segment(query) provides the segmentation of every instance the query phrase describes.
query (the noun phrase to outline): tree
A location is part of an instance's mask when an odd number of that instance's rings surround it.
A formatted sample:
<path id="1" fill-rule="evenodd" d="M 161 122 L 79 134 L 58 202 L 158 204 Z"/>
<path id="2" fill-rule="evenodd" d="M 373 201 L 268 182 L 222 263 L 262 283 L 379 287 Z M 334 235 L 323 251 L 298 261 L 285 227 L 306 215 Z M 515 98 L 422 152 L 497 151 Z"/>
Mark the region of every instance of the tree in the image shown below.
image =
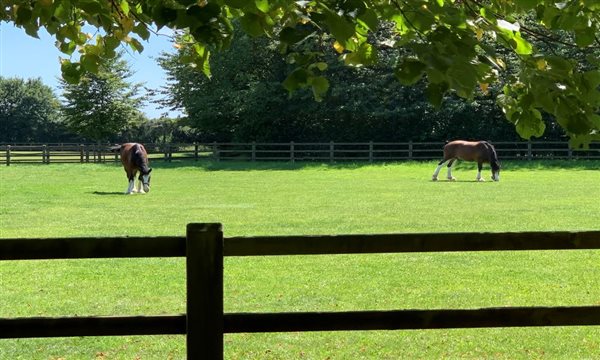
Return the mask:
<path id="1" fill-rule="evenodd" d="M 264 38 L 252 38 L 240 31 L 235 32 L 237 41 L 228 49 L 214 55 L 211 60 L 213 76 L 209 79 L 180 62 L 190 49 L 181 48 L 175 54 L 163 53 L 159 61 L 167 73 L 169 81 L 164 94 L 168 100 L 165 105 L 184 111 L 191 126 L 197 129 L 202 141 L 278 142 L 297 141 L 317 142 L 328 141 L 406 141 L 410 140 L 431 141 L 446 140 L 457 136 L 501 140 L 514 140 L 516 136 L 513 128 L 503 120 L 503 115 L 490 96 L 482 95 L 469 102 L 461 101 L 451 96 L 444 100 L 445 104 L 438 112 L 427 102 L 423 81 L 411 87 L 402 86 L 394 77 L 394 65 L 399 49 L 388 46 L 394 34 L 392 27 L 383 27 L 373 35 L 373 42 L 381 48 L 378 64 L 367 67 L 345 67 L 335 61 L 337 53 L 332 49 L 324 54 L 323 62 L 318 65 L 326 68 L 330 86 L 328 93 L 320 102 L 310 101 L 314 94 L 304 89 L 290 94 L 291 102 L 282 83 L 290 69 L 278 52 L 276 41 Z M 326 46 L 318 37 L 304 41 L 305 50 L 315 50 Z"/>
<path id="2" fill-rule="evenodd" d="M 298 56 L 292 56 L 299 44 L 312 37 L 320 37 L 339 53 L 339 59 L 349 66 L 371 65 L 377 62 L 378 50 L 369 37 L 384 22 L 394 23 L 397 36 L 394 45 L 408 50 L 399 59 L 396 74 L 401 83 L 409 85 L 417 83 L 424 76 L 427 80 L 427 94 L 430 101 L 439 107 L 445 94 L 451 92 L 468 99 L 473 97 L 477 88 L 485 89 L 504 78 L 501 73 L 506 70 L 506 62 L 495 47 L 486 44 L 491 39 L 511 52 L 518 60 L 519 68 L 514 75 L 504 79 L 503 93 L 496 98 L 507 118 L 522 137 L 540 136 L 544 129 L 542 111 L 552 115 L 571 137 L 573 145 L 585 144 L 594 139 L 600 139 L 600 84 L 599 55 L 600 3 L 596 0 L 561 2 L 541 0 L 434 0 L 254 0 L 173 0 L 169 1 L 149 0 L 75 0 L 67 2 L 16 0 L 6 0 L 0 19 L 14 22 L 34 37 L 41 26 L 56 37 L 59 48 L 68 55 L 77 49 L 82 53 L 79 61 L 62 60 L 63 77 L 69 81 L 77 81 L 85 71 L 96 72 L 103 59 L 114 57 L 117 46 L 123 42 L 138 52 L 143 49 L 139 39 L 147 40 L 153 28 L 187 29 L 188 33 L 178 45 L 191 48 L 190 55 L 183 60 L 210 75 L 209 59 L 211 51 L 227 48 L 233 40 L 233 19 L 238 20 L 246 33 L 255 36 L 267 35 L 279 40 L 281 52 L 294 61 L 294 67 L 283 83 L 290 92 L 309 87 L 317 100 L 321 100 L 329 88 L 326 69 L 320 66 L 322 52 L 300 52 Z M 567 54 L 553 53 L 533 44 L 535 39 L 548 44 L 563 42 L 574 49 L 583 49 L 592 52 L 584 69 Z M 102 29 L 96 37 L 86 35 L 82 27 L 85 23 Z M 535 27 L 523 26 L 528 17 L 540 25 Z"/>
<path id="3" fill-rule="evenodd" d="M 120 55 L 115 58 L 108 59 L 106 63 L 102 64 L 96 73 L 88 73 L 76 84 L 72 84 L 63 79 L 61 83 L 64 100 L 63 111 L 66 124 L 71 131 L 80 135 L 88 140 L 105 141 L 116 138 L 121 131 L 125 131 L 130 123 L 140 121 L 144 115 L 138 110 L 144 99 L 138 95 L 141 84 L 130 84 L 127 80 L 132 74 L 125 60 Z"/>
<path id="4" fill-rule="evenodd" d="M 32 142 L 57 140 L 65 131 L 61 121 L 59 109 L 60 104 L 52 89 L 44 84 L 40 79 L 32 79 L 8 78 L 0 77 L 0 142 L 14 143 L 19 142 Z"/>

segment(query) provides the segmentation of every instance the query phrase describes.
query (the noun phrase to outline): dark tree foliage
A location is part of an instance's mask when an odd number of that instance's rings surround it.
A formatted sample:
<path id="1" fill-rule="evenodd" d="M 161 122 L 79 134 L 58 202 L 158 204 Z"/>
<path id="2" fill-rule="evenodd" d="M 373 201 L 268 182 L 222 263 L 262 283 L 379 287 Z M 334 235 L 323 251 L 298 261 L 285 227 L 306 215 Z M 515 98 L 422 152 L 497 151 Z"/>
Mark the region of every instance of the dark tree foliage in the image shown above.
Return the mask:
<path id="1" fill-rule="evenodd" d="M 44 141 L 49 142 L 56 141 L 67 136 L 67 132 L 61 121 L 59 109 L 60 105 L 58 100 L 51 88 L 43 84 L 41 79 L 32 79 L 8 78 L 0 77 L 0 142 L 11 143 L 23 143 Z"/>
<path id="2" fill-rule="evenodd" d="M 280 58 L 277 42 L 262 38 L 252 38 L 242 33 L 235 33 L 238 39 L 229 50 L 216 54 L 212 59 L 213 77 L 208 79 L 182 63 L 181 58 L 187 56 L 185 48 L 174 54 L 163 54 L 159 61 L 169 75 L 169 83 L 164 92 L 168 99 L 165 105 L 182 110 L 187 114 L 187 123 L 197 131 L 199 141 L 250 141 L 267 142 L 290 141 L 441 141 L 458 138 L 505 140 L 519 140 L 518 136 L 495 102 L 496 95 L 502 90 L 498 87 L 490 87 L 485 95 L 481 90 L 470 102 L 453 95 L 445 96 L 439 109 L 433 108 L 427 97 L 427 86 L 424 80 L 411 87 L 404 86 L 397 81 L 395 70 L 398 49 L 387 45 L 394 38 L 390 30 L 382 27 L 373 42 L 380 44 L 378 64 L 362 67 L 346 67 L 337 60 L 337 54 L 331 50 L 318 59 L 330 82 L 327 93 L 318 103 L 310 89 L 300 89 L 290 94 L 281 84 L 297 60 Z M 310 49 L 325 47 L 331 40 L 324 38 L 314 38 L 303 44 L 302 53 L 310 53 Z M 554 127 L 554 131 L 546 131 L 545 138 L 557 138 L 563 135 L 562 129 Z"/>

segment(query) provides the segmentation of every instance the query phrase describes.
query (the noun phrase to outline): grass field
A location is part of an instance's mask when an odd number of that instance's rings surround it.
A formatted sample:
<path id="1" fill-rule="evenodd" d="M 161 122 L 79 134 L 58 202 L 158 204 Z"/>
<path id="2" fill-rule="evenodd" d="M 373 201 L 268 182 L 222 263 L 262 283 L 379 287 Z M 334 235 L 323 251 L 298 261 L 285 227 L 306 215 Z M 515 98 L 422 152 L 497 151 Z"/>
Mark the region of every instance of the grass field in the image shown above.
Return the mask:
<path id="1" fill-rule="evenodd" d="M 146 195 L 121 195 L 127 185 L 123 169 L 116 165 L 79 164 L 0 167 L 0 238 L 124 235 L 184 235 L 187 222 L 223 222 L 226 236 L 248 235 L 487 231 L 600 230 L 600 161 L 558 162 L 505 163 L 500 182 L 474 183 L 476 168 L 462 162 L 454 173 L 459 182 L 429 181 L 435 163 L 359 164 L 340 165 L 252 163 L 153 163 L 152 191 Z M 600 252 L 594 251 L 409 254 L 244 258 L 225 259 L 225 311 L 321 311 L 492 307 L 517 306 L 600 305 Z M 270 359 L 527 358 L 600 358 L 600 327 L 567 327 L 557 328 L 257 334 L 227 335 L 224 342 L 227 359 Z M 121 259 L 117 260 L 71 260 L 0 262 L 0 317 L 41 316 L 173 314 L 185 312 L 184 262 L 180 259 Z M 183 336 L 128 337 L 0 340 L 0 359 L 184 359 L 185 347 Z"/>

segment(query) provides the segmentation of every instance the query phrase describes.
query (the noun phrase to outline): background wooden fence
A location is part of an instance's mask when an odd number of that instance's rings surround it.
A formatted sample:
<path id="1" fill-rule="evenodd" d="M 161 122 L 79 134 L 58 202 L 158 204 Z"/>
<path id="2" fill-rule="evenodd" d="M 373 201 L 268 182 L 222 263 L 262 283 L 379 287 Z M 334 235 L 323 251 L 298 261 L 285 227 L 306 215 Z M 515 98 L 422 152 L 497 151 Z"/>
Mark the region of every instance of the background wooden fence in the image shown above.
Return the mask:
<path id="1" fill-rule="evenodd" d="M 175 144 L 144 144 L 151 158 L 167 161 L 208 159 L 216 161 L 317 161 L 322 162 L 363 161 L 436 160 L 442 158 L 443 142 L 419 142 L 385 143 L 372 142 L 360 143 L 294 143 L 218 143 Z M 110 151 L 108 145 L 86 144 L 0 144 L 0 164 L 35 163 L 72 163 L 111 162 L 118 161 L 118 154 Z M 494 142 L 500 159 L 520 159 L 524 160 L 545 159 L 600 159 L 600 142 L 591 143 L 589 150 L 571 150 L 566 142 L 527 141 L 527 142 Z"/>
<path id="2" fill-rule="evenodd" d="M 600 306 L 558 307 L 516 307 L 463 309 L 274 313 L 223 313 L 223 256 L 249 256 L 421 252 L 600 249 L 600 231 L 578 232 L 474 233 L 357 235 L 321 236 L 251 237 L 224 238 L 220 224 L 188 224 L 186 237 L 76 238 L 42 239 L 0 239 L 0 260 L 141 257 L 186 257 L 187 309 L 184 315 L 112 317 L 26 318 L 0 318 L 0 338 L 130 335 L 186 334 L 188 359 L 223 359 L 223 333 L 361 330 L 466 328 L 600 325 Z"/>

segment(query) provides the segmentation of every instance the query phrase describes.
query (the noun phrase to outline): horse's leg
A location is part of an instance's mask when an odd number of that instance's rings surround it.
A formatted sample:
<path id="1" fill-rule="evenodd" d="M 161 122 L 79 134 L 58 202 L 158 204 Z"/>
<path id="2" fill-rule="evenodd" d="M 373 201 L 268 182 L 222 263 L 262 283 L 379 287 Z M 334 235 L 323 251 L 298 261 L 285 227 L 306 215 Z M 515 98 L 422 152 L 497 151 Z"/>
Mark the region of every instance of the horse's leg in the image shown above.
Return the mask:
<path id="1" fill-rule="evenodd" d="M 139 185 L 135 186 L 136 176 L 138 172 L 137 170 L 133 170 L 132 173 L 132 180 L 134 185 L 132 189 L 133 194 L 134 193 L 138 193 L 139 191 L 140 186 L 138 182 L 138 184 Z"/>
<path id="2" fill-rule="evenodd" d="M 486 180 L 482 178 L 481 173 L 482 169 L 482 165 L 483 165 L 481 161 L 479 161 L 478 164 L 478 171 L 476 179 L 481 182 Z"/>
<path id="3" fill-rule="evenodd" d="M 129 185 L 127 190 L 126 190 L 125 194 L 132 194 L 133 191 L 134 193 L 134 175 L 133 173 L 132 175 L 130 171 L 127 171 L 127 176 L 129 181 Z"/>
<path id="4" fill-rule="evenodd" d="M 437 178 L 440 171 L 443 166 L 443 164 L 448 160 L 444 158 L 444 159 L 439 162 L 437 167 L 432 176 L 432 181 L 436 181 L 439 179 Z"/>
<path id="5" fill-rule="evenodd" d="M 452 176 L 452 169 L 453 165 L 457 162 L 456 159 L 457 158 L 454 158 L 450 160 L 447 166 L 447 179 L 452 181 L 456 180 L 456 178 Z"/>
<path id="6" fill-rule="evenodd" d="M 138 179 L 137 188 L 137 192 L 141 194 L 145 194 L 145 190 L 144 192 L 142 185 L 143 184 L 142 177 L 143 176 L 141 172 L 142 171 L 140 171 Z"/>

